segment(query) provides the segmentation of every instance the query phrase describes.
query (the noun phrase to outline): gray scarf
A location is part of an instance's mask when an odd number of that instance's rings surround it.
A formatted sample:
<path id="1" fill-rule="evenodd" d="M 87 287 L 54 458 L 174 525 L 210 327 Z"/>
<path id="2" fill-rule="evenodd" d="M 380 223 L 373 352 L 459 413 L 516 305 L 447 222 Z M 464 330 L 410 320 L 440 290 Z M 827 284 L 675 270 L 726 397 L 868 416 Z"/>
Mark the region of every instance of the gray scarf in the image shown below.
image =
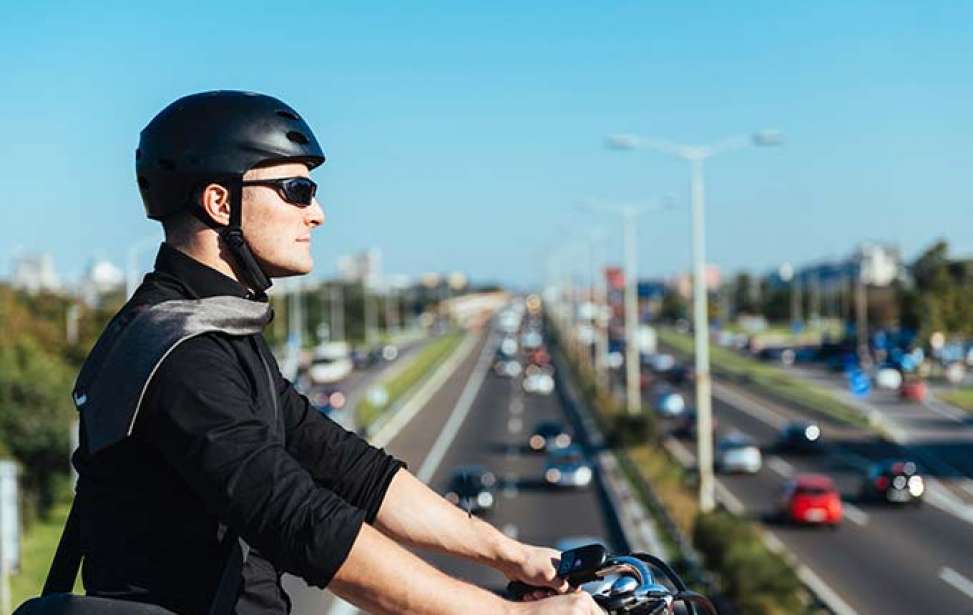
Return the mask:
<path id="1" fill-rule="evenodd" d="M 138 309 L 134 316 L 108 327 L 84 364 L 75 385 L 73 396 L 76 407 L 83 414 L 89 454 L 93 454 L 131 435 L 144 395 L 153 376 L 164 359 L 182 342 L 205 333 L 218 332 L 233 336 L 247 336 L 259 333 L 272 317 L 269 304 L 231 296 L 218 296 L 199 300 L 172 300 Z"/>

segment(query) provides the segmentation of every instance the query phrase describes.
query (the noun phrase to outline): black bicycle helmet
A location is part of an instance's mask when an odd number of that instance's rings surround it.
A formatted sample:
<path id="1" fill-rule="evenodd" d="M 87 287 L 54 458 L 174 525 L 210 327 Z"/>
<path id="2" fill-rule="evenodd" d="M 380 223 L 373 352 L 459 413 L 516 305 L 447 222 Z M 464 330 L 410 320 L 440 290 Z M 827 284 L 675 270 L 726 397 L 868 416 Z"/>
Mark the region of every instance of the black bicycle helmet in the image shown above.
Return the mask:
<path id="1" fill-rule="evenodd" d="M 167 106 L 142 130 L 136 156 L 136 171 L 139 188 L 148 218 L 159 219 L 193 205 L 193 192 L 209 182 L 225 179 L 240 179 L 246 171 L 261 164 L 291 161 L 302 162 L 313 168 L 323 163 L 325 156 L 311 129 L 296 111 L 278 99 L 261 94 L 237 91 L 212 91 L 184 97 Z"/>
<path id="2" fill-rule="evenodd" d="M 218 229 L 234 255 L 249 286 L 261 296 L 271 284 L 246 245 L 241 228 L 242 176 L 246 171 L 260 165 L 277 162 L 302 162 L 312 169 L 325 161 L 325 155 L 309 126 L 293 108 L 272 96 L 240 91 L 213 91 L 186 96 L 167 106 L 142 130 L 136 154 L 136 175 L 146 214 L 149 218 L 158 220 L 187 209 L 210 226 L 214 224 L 196 209 L 195 193 L 210 182 L 225 184 L 231 195 L 231 225 Z"/>

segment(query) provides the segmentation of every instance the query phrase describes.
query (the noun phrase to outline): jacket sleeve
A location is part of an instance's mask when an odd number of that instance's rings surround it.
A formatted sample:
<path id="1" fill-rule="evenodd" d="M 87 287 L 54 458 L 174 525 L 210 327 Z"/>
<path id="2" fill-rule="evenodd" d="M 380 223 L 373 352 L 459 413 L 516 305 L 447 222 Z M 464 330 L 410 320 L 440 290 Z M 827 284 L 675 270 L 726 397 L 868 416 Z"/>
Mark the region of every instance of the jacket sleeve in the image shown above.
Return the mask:
<path id="1" fill-rule="evenodd" d="M 143 438 L 156 447 L 215 517 L 237 530 L 240 535 L 280 569 L 304 578 L 309 584 L 324 588 L 344 562 L 365 520 L 365 513 L 316 480 L 285 448 L 280 434 L 254 409 L 248 379 L 228 343 L 215 336 L 204 335 L 182 343 L 162 362 L 146 394 Z"/>
<path id="2" fill-rule="evenodd" d="M 297 392 L 291 383 L 279 376 L 279 400 L 285 423 L 287 450 L 304 465 L 319 484 L 333 491 L 366 513 L 366 522 L 374 522 L 392 479 L 397 471 L 406 465 L 384 451 L 373 446 L 357 435 L 345 429 L 313 407 L 305 396 Z"/>

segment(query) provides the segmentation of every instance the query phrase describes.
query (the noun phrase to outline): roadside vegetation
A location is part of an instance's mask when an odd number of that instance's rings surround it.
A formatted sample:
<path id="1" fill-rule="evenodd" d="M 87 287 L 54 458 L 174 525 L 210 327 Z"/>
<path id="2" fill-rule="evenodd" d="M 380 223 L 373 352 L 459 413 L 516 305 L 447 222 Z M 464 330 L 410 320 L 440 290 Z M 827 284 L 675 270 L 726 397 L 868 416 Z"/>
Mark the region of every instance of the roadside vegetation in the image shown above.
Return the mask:
<path id="1" fill-rule="evenodd" d="M 939 396 L 944 400 L 961 408 L 973 414 L 973 387 L 963 387 L 941 393 Z"/>
<path id="2" fill-rule="evenodd" d="M 371 385 L 384 388 L 387 395 L 387 402 L 380 406 L 374 405 L 367 397 L 361 400 L 355 408 L 357 425 L 366 429 L 385 411 L 390 408 L 406 394 L 427 377 L 437 367 L 449 357 L 465 337 L 464 331 L 452 331 L 433 340 L 412 359 L 407 359 L 409 365 L 386 380 Z"/>
<path id="3" fill-rule="evenodd" d="M 711 368 L 715 374 L 746 385 L 773 398 L 805 408 L 826 413 L 841 421 L 868 428 L 868 422 L 860 412 L 838 399 L 829 391 L 789 375 L 784 370 L 741 355 L 729 349 L 711 345 L 710 351 L 711 361 Z M 669 328 L 658 328 L 659 340 L 684 358 L 693 356 L 693 340 L 691 336 Z"/>
<path id="4" fill-rule="evenodd" d="M 585 362 L 556 345 L 558 351 L 563 352 L 572 371 L 571 376 L 585 404 L 589 408 L 624 471 L 663 534 L 662 539 L 678 558 L 671 562 L 689 583 L 705 591 L 717 590 L 723 596 L 713 596 L 719 602 L 729 602 L 737 613 L 752 615 L 789 615 L 818 613 L 812 598 L 801 584 L 792 566 L 780 555 L 769 550 L 759 536 L 760 529 L 750 519 L 735 517 L 722 510 L 706 514 L 699 512 L 696 490 L 697 475 L 686 470 L 665 450 L 649 407 L 636 417 L 630 416 L 621 402 L 597 386 L 593 372 Z M 697 568 L 697 553 L 701 554 L 704 571 Z"/>

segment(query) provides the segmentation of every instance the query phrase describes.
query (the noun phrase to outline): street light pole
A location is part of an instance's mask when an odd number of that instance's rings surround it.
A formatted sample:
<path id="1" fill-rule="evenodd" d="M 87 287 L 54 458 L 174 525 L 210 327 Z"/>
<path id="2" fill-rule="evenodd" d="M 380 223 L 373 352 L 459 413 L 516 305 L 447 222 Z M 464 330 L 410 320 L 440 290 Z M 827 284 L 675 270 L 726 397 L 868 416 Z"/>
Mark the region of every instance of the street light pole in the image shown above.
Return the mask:
<path id="1" fill-rule="evenodd" d="M 699 474 L 699 504 L 702 512 L 711 512 L 715 507 L 715 483 L 713 471 L 711 386 L 710 377 L 708 328 L 708 311 L 705 274 L 704 188 L 703 167 L 704 160 L 716 154 L 753 145 L 760 146 L 778 145 L 781 141 L 781 135 L 774 130 L 755 133 L 751 138 L 733 137 L 722 141 L 713 146 L 694 146 L 680 145 L 657 139 L 645 139 L 629 135 L 618 135 L 607 138 L 606 144 L 609 148 L 624 150 L 646 147 L 669 154 L 690 162 L 691 168 L 692 232 L 694 283 L 694 336 L 695 348 L 697 427 L 697 463 Z"/>
<path id="2" fill-rule="evenodd" d="M 637 222 L 639 214 L 649 211 L 656 211 L 669 208 L 670 203 L 665 203 L 647 207 L 626 206 L 622 207 L 610 207 L 598 203 L 582 202 L 581 207 L 598 212 L 608 211 L 622 214 L 625 258 L 624 268 L 626 281 L 624 299 L 626 390 L 626 408 L 629 415 L 637 415 L 641 410 L 640 363 L 640 352 L 637 342 L 638 312 L 637 285 Z"/>
<path id="3" fill-rule="evenodd" d="M 692 238 L 694 267 L 693 285 L 694 307 L 695 372 L 697 421 L 697 456 L 699 472 L 699 502 L 702 512 L 711 512 L 715 507 L 712 438 L 712 418 L 710 369 L 708 335 L 708 300 L 705 273 L 705 231 L 704 206 L 703 157 L 691 159 Z"/>
<path id="4" fill-rule="evenodd" d="M 636 332 L 638 317 L 636 258 L 637 252 L 637 244 L 636 211 L 632 208 L 628 207 L 623 210 L 624 228 L 625 264 L 626 285 L 625 293 L 626 383 L 627 412 L 633 416 L 639 414 L 641 410 L 640 371 L 640 362 L 639 349 L 636 342 Z"/>

